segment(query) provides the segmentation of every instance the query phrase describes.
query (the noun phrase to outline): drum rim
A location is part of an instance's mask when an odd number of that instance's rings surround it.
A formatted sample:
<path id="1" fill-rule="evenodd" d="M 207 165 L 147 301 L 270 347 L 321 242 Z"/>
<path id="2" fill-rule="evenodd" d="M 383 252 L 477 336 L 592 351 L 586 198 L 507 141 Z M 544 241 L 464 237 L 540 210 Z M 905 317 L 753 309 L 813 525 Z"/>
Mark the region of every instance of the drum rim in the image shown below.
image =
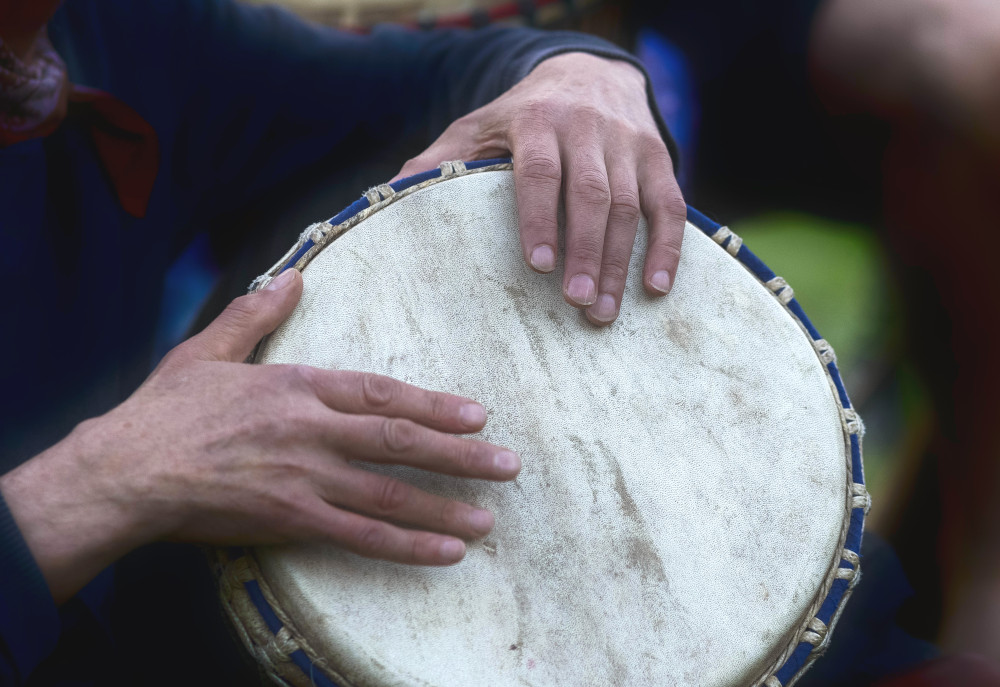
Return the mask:
<path id="1" fill-rule="evenodd" d="M 837 548 L 841 555 L 833 560 L 824 581 L 799 624 L 787 633 L 787 645 L 759 677 L 750 683 L 753 687 L 787 687 L 795 683 L 828 646 L 832 632 L 855 585 L 860 579 L 860 551 L 865 517 L 870 507 L 870 497 L 864 484 L 862 454 L 863 424 L 851 404 L 839 372 L 834 351 L 809 320 L 788 284 L 763 263 L 733 231 L 688 206 L 687 219 L 742 265 L 773 295 L 807 336 L 824 370 L 838 404 L 847 455 L 845 513 Z M 264 671 L 279 684 L 327 687 L 350 687 L 354 685 L 317 653 L 280 606 L 258 566 L 252 548 L 232 547 L 214 550 L 213 563 L 219 580 L 221 603 L 239 637 Z M 282 272 L 290 268 L 302 269 L 337 237 L 386 206 L 431 185 L 460 176 L 482 172 L 513 170 L 510 158 L 470 161 L 443 162 L 438 168 L 375 187 L 328 221 L 313 224 L 303 231 L 296 243 L 279 261 L 250 285 L 249 292 L 257 291 Z"/>

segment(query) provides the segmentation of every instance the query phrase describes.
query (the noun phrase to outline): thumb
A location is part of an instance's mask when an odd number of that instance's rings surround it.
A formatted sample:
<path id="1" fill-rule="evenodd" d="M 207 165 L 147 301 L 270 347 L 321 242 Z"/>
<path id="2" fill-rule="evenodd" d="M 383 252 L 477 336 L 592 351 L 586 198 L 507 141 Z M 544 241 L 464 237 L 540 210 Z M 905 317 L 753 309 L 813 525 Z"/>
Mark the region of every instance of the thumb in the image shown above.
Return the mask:
<path id="1" fill-rule="evenodd" d="M 445 134 L 438 140 L 416 157 L 409 159 L 395 176 L 388 183 L 393 183 L 397 180 L 434 169 L 444 161 L 472 159 L 468 151 L 457 142 L 447 139 Z"/>
<path id="2" fill-rule="evenodd" d="M 294 269 L 286 269 L 266 285 L 262 290 L 237 298 L 228 305 L 225 310 L 202 331 L 188 342 L 196 359 L 240 362 L 246 359 L 260 340 L 279 326 L 293 311 L 301 296 L 303 285 L 300 273 Z"/>
<path id="3" fill-rule="evenodd" d="M 400 179 L 433 169 L 443 162 L 459 160 L 468 161 L 509 155 L 510 151 L 505 136 L 497 136 L 507 127 L 496 127 L 495 122 L 500 111 L 492 103 L 454 122 L 425 150 L 417 156 L 407 161 L 400 171 L 389 183 L 395 182 Z M 487 136 L 482 132 L 495 132 Z"/>

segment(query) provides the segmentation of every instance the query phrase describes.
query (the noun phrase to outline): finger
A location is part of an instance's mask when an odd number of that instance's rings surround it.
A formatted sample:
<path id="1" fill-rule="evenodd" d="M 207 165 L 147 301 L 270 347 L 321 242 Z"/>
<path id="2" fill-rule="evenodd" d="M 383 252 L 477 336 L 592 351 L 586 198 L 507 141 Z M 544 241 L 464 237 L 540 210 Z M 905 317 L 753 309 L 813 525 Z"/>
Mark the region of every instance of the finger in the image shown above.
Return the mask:
<path id="1" fill-rule="evenodd" d="M 420 154 L 406 162 L 398 174 L 389 181 L 391 183 L 400 179 L 437 168 L 443 161 L 462 160 L 468 160 L 473 158 L 468 148 L 459 141 L 451 138 L 446 138 L 444 133 L 441 138 Z"/>
<path id="2" fill-rule="evenodd" d="M 436 168 L 443 162 L 459 160 L 466 161 L 499 157 L 510 154 L 496 128 L 487 124 L 493 120 L 489 112 L 496 112 L 488 106 L 455 121 L 421 154 L 407 161 L 401 170 L 390 182 Z"/>
<path id="3" fill-rule="evenodd" d="M 630 158 L 609 161 L 608 172 L 611 197 L 596 302 L 586 310 L 587 319 L 598 325 L 609 325 L 619 314 L 640 216 L 640 202 L 634 161 Z"/>
<path id="4" fill-rule="evenodd" d="M 486 410 L 482 405 L 468 398 L 424 389 L 381 375 L 358 372 L 320 370 L 316 368 L 308 368 L 304 370 L 314 394 L 329 408 L 344 413 L 406 418 L 425 426 L 451 433 L 465 433 L 478 431 L 483 428 L 486 420 Z"/>
<path id="5" fill-rule="evenodd" d="M 562 172 L 558 145 L 554 132 L 548 127 L 533 124 L 534 128 L 526 131 L 513 138 L 513 169 L 519 220 L 520 238 L 524 259 L 536 272 L 547 273 L 554 270 L 558 243 L 558 208 L 562 177 Z"/>
<path id="6" fill-rule="evenodd" d="M 333 504 L 363 514 L 399 523 L 417 529 L 455 536 L 467 539 L 473 539 L 487 536 L 494 526 L 494 518 L 490 511 L 476 508 L 468 504 L 434 495 L 399 480 L 360 469 L 351 469 L 348 473 L 338 472 L 337 481 L 325 490 L 324 497 Z"/>
<path id="7" fill-rule="evenodd" d="M 374 462 L 406 465 L 440 473 L 464 477 L 502 481 L 514 479 L 520 470 L 521 464 L 519 457 L 510 450 L 487 443 L 441 433 L 406 419 L 358 415 L 344 415 L 332 430 L 328 441 L 343 453 Z"/>
<path id="8" fill-rule="evenodd" d="M 644 266 L 643 283 L 648 295 L 659 296 L 668 293 L 674 282 L 678 265 L 686 220 L 686 206 L 679 187 L 674 176 L 669 154 L 661 141 L 658 139 L 650 145 L 651 150 L 644 156 L 639 175 L 640 198 L 642 213 L 647 219 L 649 230 L 649 241 Z"/>
<path id="9" fill-rule="evenodd" d="M 260 291 L 237 298 L 214 320 L 201 332 L 184 344 L 185 351 L 190 351 L 196 359 L 238 362 L 245 360 L 261 338 L 275 330 L 293 311 L 302 294 L 302 281 L 300 273 L 294 269 L 287 269 L 272 280 Z"/>
<path id="10" fill-rule="evenodd" d="M 406 529 L 362 515 L 322 504 L 316 507 L 314 517 L 321 536 L 353 552 L 365 557 L 419 565 L 451 565 L 461 560 L 465 553 L 465 544 L 461 539 L 445 535 Z"/>
<path id="11" fill-rule="evenodd" d="M 566 173 L 566 265 L 563 282 L 564 298 L 571 304 L 578 307 L 585 307 L 595 303 L 603 253 L 605 236 L 610 209 L 611 194 L 604 159 L 594 148 L 581 146 L 575 150 L 564 151 L 568 157 Z"/>

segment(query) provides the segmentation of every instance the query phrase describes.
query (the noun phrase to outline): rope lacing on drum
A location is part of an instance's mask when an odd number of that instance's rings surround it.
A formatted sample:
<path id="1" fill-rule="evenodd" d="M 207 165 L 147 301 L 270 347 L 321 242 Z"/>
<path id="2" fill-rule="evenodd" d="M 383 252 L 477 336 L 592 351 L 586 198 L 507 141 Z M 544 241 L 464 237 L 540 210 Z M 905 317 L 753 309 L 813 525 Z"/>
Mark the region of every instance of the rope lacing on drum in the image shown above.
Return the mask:
<path id="1" fill-rule="evenodd" d="M 866 515 L 868 514 L 871 506 L 871 497 L 864 484 L 856 482 L 852 484 L 852 509 L 863 508 Z"/>
<path id="2" fill-rule="evenodd" d="M 287 627 L 282 627 L 273 637 L 273 638 L 260 646 L 258 652 L 258 659 L 266 665 L 273 666 L 278 663 L 286 663 L 290 661 L 290 655 L 300 648 Z"/>
<path id="3" fill-rule="evenodd" d="M 813 617 L 809 622 L 807 631 L 803 632 L 801 640 L 814 646 L 818 646 L 822 643 L 826 636 L 828 631 L 828 626 L 821 620 L 817 617 Z"/>
<path id="4" fill-rule="evenodd" d="M 456 174 L 465 173 L 467 170 L 465 163 L 459 159 L 455 161 L 447 161 L 440 163 L 439 167 L 441 171 L 441 175 L 444 177 L 450 176 Z"/>
<path id="5" fill-rule="evenodd" d="M 238 589 L 242 589 L 244 583 L 253 579 L 253 574 L 249 567 L 245 557 L 241 557 L 228 562 L 223 566 L 220 581 L 221 591 L 224 597 L 228 599 L 232 598 Z"/>
<path id="6" fill-rule="evenodd" d="M 389 198 L 395 194 L 395 190 L 388 184 L 381 184 L 367 190 L 363 196 L 368 200 L 370 207 Z"/>
<path id="7" fill-rule="evenodd" d="M 860 558 L 859 554 L 849 549 L 842 549 L 842 559 L 850 564 L 855 568 L 859 567 L 860 563 Z"/>
<path id="8" fill-rule="evenodd" d="M 833 348 L 825 339 L 820 338 L 813 341 L 813 345 L 823 363 L 827 364 L 836 362 L 837 358 Z"/>
<path id="9" fill-rule="evenodd" d="M 767 678 L 764 683 L 764 687 L 783 687 L 781 682 L 773 675 Z"/>
<path id="10" fill-rule="evenodd" d="M 844 422 L 849 433 L 863 438 L 864 432 L 864 425 L 859 415 L 851 408 L 842 408 Z"/>
<path id="11" fill-rule="evenodd" d="M 717 243 L 725 248 L 727 252 L 736 257 L 743 243 L 742 238 L 737 235 L 726 226 L 722 226 L 710 237 Z"/>
<path id="12" fill-rule="evenodd" d="M 775 294 L 782 303 L 787 305 L 794 297 L 794 291 L 781 276 L 777 276 L 765 282 L 765 286 Z"/>
<path id="13" fill-rule="evenodd" d="M 300 235 L 299 240 L 301 245 L 308 241 L 318 244 L 321 243 L 328 233 L 334 229 L 329 222 L 323 221 L 308 226 Z"/>

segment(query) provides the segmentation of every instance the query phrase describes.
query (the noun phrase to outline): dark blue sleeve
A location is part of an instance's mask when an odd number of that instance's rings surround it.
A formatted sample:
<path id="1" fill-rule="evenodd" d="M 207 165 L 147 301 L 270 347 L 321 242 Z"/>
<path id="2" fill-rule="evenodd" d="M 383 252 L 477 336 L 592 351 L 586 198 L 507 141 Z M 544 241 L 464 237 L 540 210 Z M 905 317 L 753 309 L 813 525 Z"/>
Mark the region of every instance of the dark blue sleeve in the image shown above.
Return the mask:
<path id="1" fill-rule="evenodd" d="M 643 68 L 631 55 L 600 39 L 580 34 L 497 27 L 475 30 L 415 31 L 386 26 L 362 36 L 307 23 L 280 8 L 243 5 L 232 0 L 190 0 L 186 2 L 134 2 L 130 0 L 78 0 L 62 5 L 48 31 L 76 83 L 107 91 L 131 106 L 154 126 L 161 142 L 160 191 L 170 196 L 166 204 L 180 224 L 229 212 L 298 171 L 325 158 L 344 168 L 364 160 L 336 159 L 339 145 L 367 148 L 420 131 L 434 137 L 454 119 L 492 100 L 520 80 L 540 61 L 562 52 L 583 51 L 629 61 Z"/>
<path id="2" fill-rule="evenodd" d="M 57 610 L 46 583 L 0 493 L 0 684 L 7 685 L 22 684 L 35 668 L 55 647 L 61 629 Z"/>
<path id="3" fill-rule="evenodd" d="M 195 55 L 174 155 L 177 172 L 225 206 L 235 206 L 335 150 L 348 137 L 363 137 L 373 144 L 419 130 L 435 136 L 454 119 L 494 99 L 525 76 L 538 62 L 561 52 L 581 50 L 636 62 L 630 55 L 595 37 L 564 32 L 545 32 L 512 28 L 423 32 L 382 25 L 367 35 L 340 32 L 306 23 L 287 12 L 274 7 L 252 7 L 221 1 L 202 4 L 192 47 Z M 360 160 L 334 160 L 340 166 L 359 164 Z"/>

